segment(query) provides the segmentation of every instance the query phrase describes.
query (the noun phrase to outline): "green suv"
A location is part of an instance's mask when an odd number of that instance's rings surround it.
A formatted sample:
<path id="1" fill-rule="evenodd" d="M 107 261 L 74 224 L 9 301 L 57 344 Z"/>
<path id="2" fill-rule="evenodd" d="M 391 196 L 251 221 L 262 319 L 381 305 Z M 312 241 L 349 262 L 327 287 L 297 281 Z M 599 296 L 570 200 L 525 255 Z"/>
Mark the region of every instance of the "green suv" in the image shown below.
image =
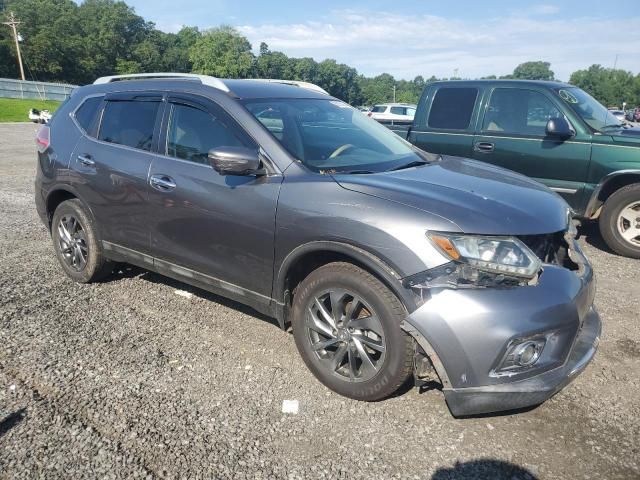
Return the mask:
<path id="1" fill-rule="evenodd" d="M 622 255 L 640 259 L 640 129 L 621 124 L 607 109 L 581 89 L 559 82 L 504 80 L 438 82 L 427 85 L 420 100 L 412 126 L 390 125 L 391 129 L 417 146 L 430 152 L 473 158 L 525 174 L 541 182 L 564 197 L 577 214 L 587 219 L 597 219 L 604 239 L 611 249 Z"/>

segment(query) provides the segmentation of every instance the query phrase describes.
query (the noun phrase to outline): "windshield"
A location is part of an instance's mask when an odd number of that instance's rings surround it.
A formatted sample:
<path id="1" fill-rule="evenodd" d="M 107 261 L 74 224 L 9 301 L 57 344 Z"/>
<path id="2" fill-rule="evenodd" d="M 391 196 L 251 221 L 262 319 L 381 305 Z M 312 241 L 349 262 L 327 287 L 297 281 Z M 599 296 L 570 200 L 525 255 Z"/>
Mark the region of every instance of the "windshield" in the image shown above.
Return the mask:
<path id="1" fill-rule="evenodd" d="M 429 155 L 420 151 L 404 140 L 361 112 L 340 101 L 333 99 L 254 99 L 243 102 L 246 108 L 261 122 L 286 150 L 312 170 L 323 173 L 343 172 L 360 173 L 371 173 L 394 169 L 412 162 L 424 162 L 432 159 Z"/>
<path id="2" fill-rule="evenodd" d="M 597 131 L 613 127 L 622 127 L 621 122 L 609 110 L 588 94 L 579 88 L 573 87 L 571 88 L 563 88 L 555 89 L 556 94 L 568 105 L 592 128 Z"/>

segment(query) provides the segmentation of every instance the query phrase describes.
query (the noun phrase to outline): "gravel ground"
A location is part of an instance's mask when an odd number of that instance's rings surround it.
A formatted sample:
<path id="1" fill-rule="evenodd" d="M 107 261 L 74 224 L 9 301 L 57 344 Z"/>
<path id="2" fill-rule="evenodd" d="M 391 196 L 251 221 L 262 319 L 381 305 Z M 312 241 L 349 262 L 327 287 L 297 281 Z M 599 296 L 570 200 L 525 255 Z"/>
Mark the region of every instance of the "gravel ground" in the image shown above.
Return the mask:
<path id="1" fill-rule="evenodd" d="M 412 389 L 386 401 L 370 404 L 348 400 L 329 391 L 312 377 L 297 354 L 292 336 L 278 329 L 275 322 L 233 302 L 141 270 L 127 270 L 100 284 L 78 285 L 66 278 L 57 264 L 47 232 L 38 220 L 33 201 L 34 154 L 32 125 L 0 125 L 0 479 L 31 478 L 433 478 L 438 480 L 460 478 L 554 479 L 563 478 L 640 478 L 640 331 L 637 324 L 640 301 L 638 262 L 608 253 L 593 227 L 587 228 L 582 240 L 598 277 L 597 305 L 603 317 L 603 337 L 597 358 L 575 382 L 542 406 L 522 413 L 457 420 L 449 414 L 441 392 Z M 282 414 L 282 401 L 299 400 L 299 414 Z M 193 294 L 185 296 L 176 294 L 177 289 Z"/>

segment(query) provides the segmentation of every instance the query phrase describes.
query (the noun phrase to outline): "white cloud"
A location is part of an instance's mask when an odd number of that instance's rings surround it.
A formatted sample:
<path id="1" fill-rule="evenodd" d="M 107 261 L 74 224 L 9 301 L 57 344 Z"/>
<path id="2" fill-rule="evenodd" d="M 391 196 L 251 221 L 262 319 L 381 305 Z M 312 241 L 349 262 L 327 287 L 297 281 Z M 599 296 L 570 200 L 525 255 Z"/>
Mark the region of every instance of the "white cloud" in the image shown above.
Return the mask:
<path id="1" fill-rule="evenodd" d="M 640 35 L 637 28 L 640 17 L 617 20 L 603 20 L 586 17 L 579 18 L 554 15 L 557 7 L 542 4 L 525 13 L 512 13 L 502 18 L 475 20 L 457 20 L 431 15 L 408 15 L 379 12 L 336 11 L 319 20 L 287 24 L 242 25 L 237 28 L 250 39 L 255 48 L 264 40 L 272 50 L 280 50 L 292 56 L 313 56 L 316 60 L 334 58 L 357 68 L 361 73 L 372 75 L 387 72 L 399 78 L 412 78 L 416 75 L 450 77 L 456 68 L 460 76 L 472 78 L 493 74 L 509 74 L 518 63 L 531 60 L 549 61 L 558 78 L 567 80 L 572 71 L 597 63 L 612 67 L 615 56 L 619 56 L 618 67 L 640 72 L 640 55 L 636 55 Z"/>

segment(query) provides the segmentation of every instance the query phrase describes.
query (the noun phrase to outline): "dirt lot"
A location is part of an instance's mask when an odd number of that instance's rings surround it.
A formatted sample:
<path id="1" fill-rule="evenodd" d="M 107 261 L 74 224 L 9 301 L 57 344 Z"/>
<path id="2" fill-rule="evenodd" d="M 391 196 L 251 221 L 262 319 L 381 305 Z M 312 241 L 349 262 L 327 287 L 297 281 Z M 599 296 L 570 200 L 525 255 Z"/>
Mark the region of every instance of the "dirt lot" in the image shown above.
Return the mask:
<path id="1" fill-rule="evenodd" d="M 32 125 L 0 125 L 0 478 L 351 478 L 420 478 L 595 479 L 640 478 L 640 281 L 638 277 L 640 261 L 622 258 L 605 251 L 594 228 L 588 228 L 582 240 L 598 277 L 597 305 L 603 317 L 603 337 L 597 358 L 575 382 L 542 406 L 522 413 L 458 420 L 451 417 L 440 392 L 410 390 L 392 399 L 372 404 L 354 402 L 332 393 L 316 381 L 301 362 L 290 334 L 280 331 L 274 322 L 240 305 L 142 270 L 127 271 L 97 285 L 76 285 L 66 278 L 56 262 L 47 232 L 37 219 L 32 196 L 35 163 Z M 281 414 L 284 399 L 299 400 L 299 414 Z M 192 293 L 191 297 L 175 294 L 177 288 Z"/>

